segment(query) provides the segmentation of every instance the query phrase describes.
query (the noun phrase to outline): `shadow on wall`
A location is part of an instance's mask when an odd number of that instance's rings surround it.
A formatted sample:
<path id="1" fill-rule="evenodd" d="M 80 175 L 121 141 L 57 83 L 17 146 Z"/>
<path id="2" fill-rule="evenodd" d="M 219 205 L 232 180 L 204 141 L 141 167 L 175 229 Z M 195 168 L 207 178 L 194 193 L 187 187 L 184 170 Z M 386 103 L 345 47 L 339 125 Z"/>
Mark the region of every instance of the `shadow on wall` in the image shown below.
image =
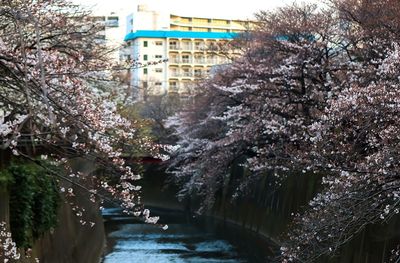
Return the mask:
<path id="1" fill-rule="evenodd" d="M 263 176 L 253 182 L 250 187 L 251 191 L 248 194 L 238 198 L 232 203 L 231 198 L 232 194 L 238 183 L 244 176 L 248 176 L 242 166 L 232 167 L 231 180 L 226 187 L 227 188 L 220 191 L 211 214 L 228 222 L 231 222 L 249 231 L 260 234 L 271 239 L 279 243 L 277 240 L 284 237 L 293 216 L 292 214 L 298 213 L 307 208 L 308 203 L 321 188 L 321 183 L 322 175 L 308 174 L 293 174 L 289 176 L 279 185 L 275 184 L 274 176 L 270 175 Z M 395 248 L 400 242 L 400 216 L 397 216 L 384 225 L 369 225 L 339 250 L 338 256 L 321 258 L 318 262 L 325 263 L 357 263 L 380 262 L 387 262 L 391 250 Z"/>

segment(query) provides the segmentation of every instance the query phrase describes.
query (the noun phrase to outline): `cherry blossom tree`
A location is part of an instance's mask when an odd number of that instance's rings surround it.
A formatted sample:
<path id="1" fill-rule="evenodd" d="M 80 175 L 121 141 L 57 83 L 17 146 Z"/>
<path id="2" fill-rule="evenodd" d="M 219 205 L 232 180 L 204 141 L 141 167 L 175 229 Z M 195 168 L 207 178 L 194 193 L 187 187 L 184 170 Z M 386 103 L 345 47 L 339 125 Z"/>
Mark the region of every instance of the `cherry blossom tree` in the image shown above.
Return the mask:
<path id="1" fill-rule="evenodd" d="M 159 147 L 141 132 L 143 123 L 138 120 L 121 116 L 119 106 L 114 102 L 107 99 L 98 87 L 116 84 L 111 81 L 113 71 L 120 68 L 115 68 L 108 56 L 109 51 L 99 41 L 98 33 L 102 26 L 94 22 L 88 12 L 64 0 L 46 0 L 42 1 L 26 0 L 2 0 L 0 7 L 0 146 L 2 151 L 10 151 L 13 155 L 43 164 L 34 157 L 43 152 L 67 170 L 67 177 L 54 172 L 54 176 L 87 190 L 92 200 L 107 196 L 119 204 L 129 213 L 143 217 L 146 222 L 156 223 L 156 218 L 150 217 L 148 211 L 144 214 L 140 201 L 140 187 L 133 182 L 141 177 L 126 164 L 126 158 L 133 158 L 144 154 L 157 154 Z M 103 177 L 87 176 L 73 172 L 69 165 L 69 159 L 79 157 L 93 161 L 105 171 Z M 66 194 L 72 194 L 69 188 Z"/>
<path id="2" fill-rule="evenodd" d="M 209 191 L 213 189 L 214 193 L 223 183 L 223 177 L 228 174 L 230 165 L 239 157 L 244 155 L 249 157 L 246 164 L 253 172 L 254 177 L 267 171 L 283 175 L 289 169 L 298 169 L 303 166 L 303 161 L 299 157 L 301 153 L 307 152 L 310 146 L 306 127 L 318 119 L 326 104 L 327 98 L 332 95 L 332 89 L 342 69 L 335 65 L 334 59 L 340 55 L 333 45 L 337 38 L 337 23 L 329 12 L 319 13 L 314 5 L 286 7 L 278 13 L 259 13 L 259 27 L 253 34 L 252 41 L 244 54 L 209 82 L 204 84 L 204 89 L 210 90 L 210 100 L 200 112 L 207 111 L 198 121 L 200 128 L 203 132 L 211 131 L 209 127 L 221 127 L 211 139 L 198 137 L 199 132 L 194 133 L 193 142 L 203 142 L 189 152 L 200 153 L 200 158 L 195 162 L 189 161 L 189 165 L 172 165 L 178 175 L 190 166 L 199 171 L 199 176 L 191 176 L 191 185 L 201 185 Z M 209 180 L 220 183 L 213 187 L 201 181 Z M 185 128 L 181 129 L 183 139 L 191 135 Z M 193 130 L 194 124 L 183 122 L 183 126 Z M 184 157 L 179 151 L 179 159 Z M 214 196 L 208 192 L 205 196 Z M 188 169 L 189 174 L 193 169 Z"/>
<path id="3" fill-rule="evenodd" d="M 311 262 L 321 255 L 332 253 L 371 223 L 382 223 L 394 217 L 399 211 L 399 174 L 396 154 L 398 150 L 398 79 L 399 20 L 396 14 L 400 5 L 394 1 L 367 1 L 339 0 L 331 1 L 325 8 L 312 5 L 288 6 L 272 12 L 259 12 L 258 17 L 258 27 L 254 32 L 244 54 L 211 80 L 203 84 L 206 94 L 201 94 L 206 103 L 196 108 L 196 112 L 171 119 L 170 123 L 176 125 L 181 140 L 170 170 L 182 187 L 181 194 L 198 194 L 205 199 L 205 207 L 211 207 L 216 192 L 229 180 L 229 170 L 234 160 L 241 156 L 248 156 L 244 164 L 252 172 L 248 179 L 267 173 L 274 173 L 278 180 L 301 171 L 323 173 L 323 189 L 310 203 L 309 209 L 297 215 L 286 239 L 282 241 L 282 261 Z"/>
<path id="4" fill-rule="evenodd" d="M 284 260 L 311 262 L 322 255 L 334 253 L 345 243 L 370 224 L 382 224 L 396 217 L 399 212 L 399 194 L 400 186 L 397 155 L 398 147 L 398 100 L 399 70 L 398 23 L 393 11 L 399 8 L 398 3 L 380 2 L 358 1 L 336 1 L 334 4 L 346 27 L 358 33 L 349 35 L 348 43 L 353 43 L 352 48 L 347 50 L 351 55 L 352 61 L 346 62 L 351 65 L 343 78 L 342 91 L 330 100 L 320 120 L 308 128 L 312 135 L 313 147 L 311 153 L 314 169 L 323 171 L 327 174 L 323 179 L 324 190 L 310 202 L 311 209 L 295 218 L 295 225 L 288 246 L 283 248 Z M 393 262 L 398 262 L 398 249 L 392 255 Z"/>

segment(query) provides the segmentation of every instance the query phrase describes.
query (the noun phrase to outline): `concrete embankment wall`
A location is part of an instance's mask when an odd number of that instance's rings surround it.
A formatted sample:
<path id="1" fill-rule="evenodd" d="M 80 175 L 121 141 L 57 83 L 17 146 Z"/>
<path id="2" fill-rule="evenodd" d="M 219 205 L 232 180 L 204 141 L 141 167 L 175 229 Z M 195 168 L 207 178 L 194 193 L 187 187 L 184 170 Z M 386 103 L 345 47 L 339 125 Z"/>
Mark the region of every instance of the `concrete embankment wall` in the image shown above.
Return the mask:
<path id="1" fill-rule="evenodd" d="M 285 179 L 280 184 L 276 184 L 274 176 L 266 175 L 251 183 L 245 193 L 232 201 L 232 195 L 237 188 L 239 182 L 243 182 L 245 176 L 249 176 L 241 166 L 232 168 L 230 181 L 226 183 L 224 188 L 218 192 L 214 206 L 206 215 L 211 218 L 236 225 L 241 229 L 275 242 L 278 247 L 280 240 L 286 239 L 286 234 L 295 213 L 300 213 L 307 208 L 309 202 L 319 190 L 322 176 L 313 174 L 292 174 Z M 391 249 L 395 248 L 400 242 L 400 218 L 396 217 L 386 224 L 369 226 L 359 233 L 346 245 L 341 249 L 339 255 L 332 258 L 323 258 L 318 262 L 329 263 L 355 263 L 388 262 L 388 257 Z M 162 207 L 168 209 L 191 209 L 194 213 L 200 201 L 194 197 L 184 203 L 178 203 L 173 192 L 177 188 L 170 188 L 163 191 L 164 182 L 169 177 L 162 171 L 162 167 L 155 165 L 146 170 L 144 182 L 144 201 L 156 207 Z"/>
<path id="2" fill-rule="evenodd" d="M 103 220 L 96 204 L 92 203 L 83 196 L 77 195 L 74 201 L 80 207 L 86 209 L 82 217 L 77 217 L 70 204 L 62 201 L 58 214 L 58 223 L 56 227 L 45 234 L 35 242 L 31 253 L 31 257 L 22 256 L 17 262 L 35 262 L 35 258 L 39 259 L 41 263 L 99 263 L 105 246 L 105 234 Z M 8 193 L 4 188 L 0 190 L 0 221 L 4 221 L 9 222 Z M 79 220 L 84 220 L 88 222 L 83 227 Z M 96 223 L 92 228 L 89 222 Z M 20 251 L 23 255 L 26 251 Z"/>
<path id="3" fill-rule="evenodd" d="M 20 260 L 16 261 L 25 263 L 36 262 L 35 258 L 39 259 L 41 263 L 99 263 L 106 244 L 105 233 L 103 219 L 99 210 L 99 204 L 90 201 L 88 193 L 75 187 L 68 183 L 60 182 L 66 189 L 70 187 L 74 188 L 74 196 L 67 199 L 61 198 L 57 216 L 57 225 L 34 242 L 30 257 L 24 257 L 26 251 L 20 250 L 22 256 Z M 0 184 L 0 221 L 5 221 L 9 227 L 10 224 L 10 190 L 6 184 Z M 72 164 L 83 173 L 88 174 L 93 171 L 94 167 L 91 163 L 78 160 Z M 10 154 L 0 151 L 0 169 L 5 169 L 10 162 Z M 74 210 L 77 207 L 85 210 L 80 218 Z M 81 220 L 87 222 L 82 226 Z M 95 224 L 91 226 L 90 222 Z"/>
<path id="4" fill-rule="evenodd" d="M 224 190 L 219 193 L 214 208 L 210 211 L 210 215 L 234 224 L 272 240 L 279 244 L 279 240 L 285 239 L 293 215 L 306 209 L 309 202 L 320 188 L 321 176 L 302 174 L 297 175 L 292 175 L 285 179 L 280 186 L 274 185 L 272 176 L 264 176 L 250 187 L 251 191 L 247 195 L 232 202 L 230 197 L 232 192 L 233 186 L 228 184 Z M 369 225 L 364 230 L 359 233 L 348 243 L 342 247 L 337 255 L 333 257 L 326 257 L 322 258 L 317 262 L 330 263 L 358 263 L 387 262 L 390 255 L 390 250 L 394 249 L 400 242 L 400 217 L 395 217 L 387 223 L 380 225 Z"/>
<path id="5" fill-rule="evenodd" d="M 67 203 L 62 205 L 59 212 L 59 222 L 57 227 L 53 231 L 46 234 L 40 239 L 35 244 L 34 250 L 37 252 L 40 262 L 56 263 L 98 263 L 105 247 L 105 233 L 103 220 L 99 212 L 98 207 L 83 197 L 76 201 L 78 205 L 86 209 L 82 217 L 77 217 L 71 206 Z M 84 226 L 78 221 L 83 220 L 87 222 Z M 95 223 L 92 228 L 90 222 Z"/>

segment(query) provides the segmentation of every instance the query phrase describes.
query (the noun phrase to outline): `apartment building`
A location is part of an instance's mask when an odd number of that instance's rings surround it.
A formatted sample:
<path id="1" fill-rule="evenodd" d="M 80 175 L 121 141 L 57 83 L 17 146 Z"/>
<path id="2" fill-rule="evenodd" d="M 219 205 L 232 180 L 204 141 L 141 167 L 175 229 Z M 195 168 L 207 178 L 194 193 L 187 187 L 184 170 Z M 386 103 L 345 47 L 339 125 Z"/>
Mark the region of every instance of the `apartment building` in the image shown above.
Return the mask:
<path id="1" fill-rule="evenodd" d="M 139 61 L 144 67 L 136 67 L 131 70 L 131 85 L 139 91 L 139 98 L 148 95 L 160 95 L 173 92 L 183 96 L 189 94 L 197 81 L 207 77 L 213 65 L 229 63 L 226 57 L 222 56 L 217 47 L 223 46 L 234 38 L 237 34 L 246 30 L 249 25 L 248 21 L 212 18 L 179 16 L 150 10 L 145 6 L 139 6 L 135 13 L 129 16 L 127 22 L 127 34 L 125 39 L 130 51 L 130 57 Z"/>

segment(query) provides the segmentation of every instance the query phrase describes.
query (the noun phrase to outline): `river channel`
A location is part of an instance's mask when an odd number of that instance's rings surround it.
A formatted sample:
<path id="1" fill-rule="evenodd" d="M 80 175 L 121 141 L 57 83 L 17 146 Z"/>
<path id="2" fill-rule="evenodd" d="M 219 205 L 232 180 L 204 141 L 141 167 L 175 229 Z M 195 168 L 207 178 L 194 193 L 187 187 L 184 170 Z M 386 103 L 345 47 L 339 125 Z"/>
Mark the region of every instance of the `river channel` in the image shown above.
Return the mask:
<path id="1" fill-rule="evenodd" d="M 131 217 L 122 214 L 120 209 L 110 208 L 103 210 L 107 239 L 107 249 L 102 263 L 133 263 L 138 262 L 142 263 L 185 262 L 199 263 L 214 262 L 228 263 L 245 262 L 268 262 L 273 253 L 272 246 L 265 240 L 255 235 L 242 230 L 237 227 L 220 223 L 216 219 L 204 218 L 190 219 L 184 212 L 155 208 L 151 208 L 152 214 L 161 216 L 161 223 L 168 223 L 168 229 L 164 230 L 156 226 L 142 223 Z"/>

